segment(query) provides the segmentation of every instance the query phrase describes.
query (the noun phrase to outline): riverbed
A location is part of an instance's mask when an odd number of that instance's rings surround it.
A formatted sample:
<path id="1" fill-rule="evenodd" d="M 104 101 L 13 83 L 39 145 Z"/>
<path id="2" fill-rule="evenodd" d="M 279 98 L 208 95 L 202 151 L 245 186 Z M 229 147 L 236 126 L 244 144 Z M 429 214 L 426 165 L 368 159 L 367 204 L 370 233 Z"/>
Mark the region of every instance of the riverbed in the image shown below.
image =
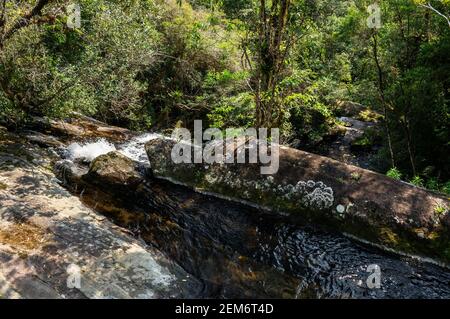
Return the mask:
<path id="1" fill-rule="evenodd" d="M 202 289 L 192 289 L 192 298 L 450 298 L 450 270 L 420 259 L 385 251 L 354 240 L 336 232 L 311 225 L 298 223 L 290 224 L 283 218 L 260 209 L 198 193 L 188 188 L 148 177 L 146 184 L 150 196 L 148 202 L 133 203 L 100 191 L 83 192 L 82 202 L 113 220 L 116 224 L 128 228 L 135 237 L 156 248 L 202 283 Z M 143 146 L 149 140 L 159 136 L 155 134 L 146 134 L 134 138 L 129 142 L 113 147 L 145 167 L 149 164 Z M 374 287 L 371 283 L 373 266 L 380 269 L 380 287 Z M 115 207 L 114 212 L 104 207 Z M 98 205 L 101 201 L 109 203 Z"/>

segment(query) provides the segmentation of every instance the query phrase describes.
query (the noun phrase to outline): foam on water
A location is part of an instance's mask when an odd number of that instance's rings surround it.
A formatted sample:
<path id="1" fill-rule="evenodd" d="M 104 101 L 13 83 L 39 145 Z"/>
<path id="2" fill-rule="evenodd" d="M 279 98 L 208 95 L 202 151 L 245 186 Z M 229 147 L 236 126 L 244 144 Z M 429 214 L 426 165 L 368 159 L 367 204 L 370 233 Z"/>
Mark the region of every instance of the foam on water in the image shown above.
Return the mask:
<path id="1" fill-rule="evenodd" d="M 68 149 L 70 159 L 74 160 L 77 159 L 84 159 L 88 161 L 92 161 L 99 156 L 116 150 L 116 147 L 105 139 L 100 139 L 95 142 L 91 143 L 86 143 L 82 144 L 78 143 L 73 143 L 68 146 L 67 151 Z"/>
<path id="2" fill-rule="evenodd" d="M 164 135 L 153 133 L 147 133 L 133 138 L 127 142 L 117 147 L 105 139 L 98 139 L 97 141 L 88 143 L 72 143 L 67 148 L 69 160 L 83 159 L 90 162 L 100 155 L 106 154 L 112 151 L 118 151 L 133 160 L 143 163 L 148 163 L 148 159 L 145 150 L 145 144 L 149 141 L 163 136 Z"/>
<path id="3" fill-rule="evenodd" d="M 153 133 L 147 133 L 136 137 L 132 139 L 120 147 L 119 148 L 119 152 L 133 160 L 143 163 L 148 163 L 148 159 L 145 150 L 145 144 L 149 141 L 163 136 L 164 135 Z"/>

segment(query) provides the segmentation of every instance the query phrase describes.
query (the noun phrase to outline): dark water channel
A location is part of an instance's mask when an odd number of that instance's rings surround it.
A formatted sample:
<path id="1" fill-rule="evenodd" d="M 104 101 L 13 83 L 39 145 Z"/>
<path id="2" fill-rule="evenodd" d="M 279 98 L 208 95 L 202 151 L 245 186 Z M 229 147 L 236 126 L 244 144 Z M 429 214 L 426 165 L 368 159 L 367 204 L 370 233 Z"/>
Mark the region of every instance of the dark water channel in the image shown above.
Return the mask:
<path id="1" fill-rule="evenodd" d="M 450 270 L 435 265 L 385 252 L 350 239 L 340 234 L 305 225 L 287 223 L 284 217 L 271 214 L 240 204 L 197 193 L 187 188 L 164 181 L 152 179 L 147 181 L 146 187 L 149 197 L 144 201 L 138 202 L 109 196 L 98 190 L 85 190 L 82 198 L 85 203 L 114 220 L 116 224 L 126 227 L 148 244 L 157 248 L 203 283 L 203 288 L 200 293 L 196 292 L 192 297 L 203 298 L 450 298 Z M 368 288 L 367 280 L 373 272 L 367 272 L 369 265 L 378 265 L 381 271 L 381 288 Z"/>
<path id="2" fill-rule="evenodd" d="M 81 198 L 84 203 L 110 218 L 117 224 L 127 228 L 135 235 L 162 252 L 202 283 L 202 290 L 192 289 L 192 298 L 450 298 L 450 270 L 433 264 L 383 251 L 348 238 L 340 234 L 305 224 L 288 222 L 285 217 L 272 214 L 241 204 L 197 193 L 185 187 L 148 177 L 143 192 L 145 196 L 134 198 L 127 195 L 122 196 L 101 187 L 83 189 Z M 154 136 L 149 134 L 138 138 L 119 148 L 123 153 L 144 165 L 147 160 L 143 144 Z M 377 265 L 381 271 L 381 288 L 369 287 L 367 281 L 372 272 L 367 271 L 370 265 Z"/>

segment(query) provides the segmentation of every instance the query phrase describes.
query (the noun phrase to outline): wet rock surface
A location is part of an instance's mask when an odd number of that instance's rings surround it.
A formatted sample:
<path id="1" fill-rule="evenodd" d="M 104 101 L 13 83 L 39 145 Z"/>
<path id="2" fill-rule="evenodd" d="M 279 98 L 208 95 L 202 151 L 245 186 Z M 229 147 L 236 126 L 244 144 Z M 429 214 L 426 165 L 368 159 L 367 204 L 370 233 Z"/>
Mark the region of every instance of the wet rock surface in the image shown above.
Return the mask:
<path id="1" fill-rule="evenodd" d="M 135 163 L 127 157 L 116 151 L 97 157 L 90 165 L 89 171 L 87 176 L 91 181 L 104 184 L 105 185 L 119 185 L 125 188 L 131 187 L 131 188 L 142 181 L 142 177 L 137 172 Z"/>
<path id="2" fill-rule="evenodd" d="M 341 117 L 337 119 L 346 125 L 340 125 L 339 127 L 342 132 L 336 139 L 331 142 L 326 144 L 319 148 L 319 154 L 339 161 L 350 165 L 354 165 L 365 169 L 374 170 L 378 170 L 378 165 L 376 165 L 376 154 L 380 147 L 377 143 L 376 139 L 379 139 L 379 134 L 380 128 L 378 123 L 363 121 L 350 117 Z"/>
<path id="3" fill-rule="evenodd" d="M 89 132 L 85 137 L 73 135 L 51 136 L 48 131 L 30 132 L 12 136 L 0 128 L 0 298 L 212 298 L 446 298 L 450 297 L 450 279 L 448 270 L 422 261 L 390 254 L 353 241 L 337 233 L 313 227 L 313 223 L 245 205 L 200 194 L 187 188 L 154 178 L 147 172 L 145 163 L 137 164 L 119 155 L 123 153 L 138 161 L 145 162 L 144 143 L 158 136 L 135 136 L 126 144 L 121 138 L 111 137 L 119 152 L 102 155 L 97 162 L 67 158 L 67 151 L 52 143 L 55 139 L 66 144 L 75 140 L 83 147 L 99 131 L 94 127 L 108 127 L 104 124 L 91 121 Z M 309 194 L 304 203 L 314 205 L 326 203 L 330 194 L 325 183 L 304 181 L 300 199 Z M 366 283 L 368 265 L 378 264 L 382 269 L 381 289 L 369 289 Z M 80 267 L 81 289 L 69 288 L 67 281 Z M 336 213 L 352 211 L 344 204 L 337 204 Z M 70 120 L 73 133 L 86 131 Z M 291 188 L 281 187 L 282 195 L 288 195 Z M 420 228 L 420 234 L 422 239 L 430 235 Z M 351 180 L 356 182 L 360 177 L 353 173 Z M 268 184 L 283 182 L 274 178 Z M 37 141 L 29 137 L 41 135 Z M 159 167 L 152 162 L 154 172 Z M 326 201 L 317 201 L 321 197 Z"/>
<path id="4" fill-rule="evenodd" d="M 163 252 L 201 282 L 203 288 L 197 297 L 206 298 L 425 298 L 445 298 L 450 295 L 450 272 L 446 269 L 409 258 L 401 258 L 355 242 L 337 233 L 325 231 L 309 225 L 287 223 L 285 217 L 237 203 L 200 194 L 185 187 L 142 175 L 142 182 L 129 193 L 121 191 L 117 192 L 115 187 L 99 187 L 84 177 L 90 173 L 79 171 L 81 175 L 69 173 L 75 183 L 69 188 L 78 193 L 82 187 L 82 202 L 111 218 L 117 224 L 127 228 L 132 233 Z M 369 265 L 377 265 L 382 271 L 381 286 L 378 290 L 369 288 L 367 282 Z M 114 164 L 115 157 L 108 154 L 103 160 Z M 128 169 L 132 170 L 135 164 L 130 164 Z"/>
<path id="5" fill-rule="evenodd" d="M 45 151 L 29 144 L 18 144 L 15 136 L 3 136 L 0 145 L 3 150 L 8 149 L 8 153 L 0 152 L 0 223 L 0 298 L 170 298 L 192 296 L 201 288 L 198 282 L 176 264 L 166 258 L 162 253 L 129 235 L 127 231 L 115 225 L 101 215 L 83 205 L 79 199 L 65 190 L 50 169 L 55 159 Z M 71 279 L 75 280 L 72 285 L 68 283 Z M 76 278 L 80 279 L 78 288 Z"/>
<path id="6" fill-rule="evenodd" d="M 449 230 L 444 221 L 448 214 L 449 200 L 443 196 L 397 181 L 376 173 L 320 156 L 282 146 L 280 148 L 280 167 L 277 173 L 270 176 L 261 175 L 259 164 L 176 164 L 168 159 L 176 141 L 160 138 L 147 142 L 146 147 L 152 171 L 156 176 L 183 184 L 200 191 L 211 192 L 228 198 L 249 202 L 282 213 L 288 213 L 290 217 L 328 226 L 335 230 L 351 234 L 369 241 L 406 252 L 440 259 L 446 263 L 450 263 L 450 249 Z M 444 214 L 436 214 L 436 207 L 446 207 Z"/>
<path id="7" fill-rule="evenodd" d="M 50 147 L 64 147 L 64 144 L 56 138 L 52 136 L 46 135 L 38 132 L 32 131 L 25 131 L 24 134 L 26 139 L 31 143 L 45 148 Z"/>

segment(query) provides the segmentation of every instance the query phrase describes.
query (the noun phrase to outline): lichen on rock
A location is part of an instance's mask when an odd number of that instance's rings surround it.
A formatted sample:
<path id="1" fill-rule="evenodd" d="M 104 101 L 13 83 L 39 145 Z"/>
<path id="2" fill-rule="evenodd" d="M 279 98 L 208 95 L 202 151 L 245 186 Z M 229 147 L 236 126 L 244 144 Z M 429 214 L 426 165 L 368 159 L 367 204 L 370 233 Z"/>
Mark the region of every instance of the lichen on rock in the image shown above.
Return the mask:
<path id="1" fill-rule="evenodd" d="M 143 179 L 137 172 L 135 163 L 127 157 L 116 151 L 97 157 L 91 164 L 87 176 L 99 182 L 107 183 L 113 185 L 117 185 L 132 186 L 137 184 Z"/>
<path id="2" fill-rule="evenodd" d="M 335 229 L 375 243 L 411 253 L 418 253 L 432 256 L 450 261 L 446 248 L 449 244 L 450 219 L 447 214 L 442 214 L 442 207 L 448 207 L 448 199 L 433 193 L 391 179 L 379 174 L 327 158 L 286 147 L 280 147 L 279 172 L 268 176 L 260 174 L 260 164 L 203 164 L 173 163 L 170 159 L 171 150 L 176 141 L 159 137 L 147 143 L 146 150 L 154 176 L 176 182 L 204 192 L 215 194 L 238 201 L 242 201 L 292 217 L 330 226 Z M 413 228 L 425 228 L 424 236 L 419 237 Z M 405 221 L 414 220 L 413 224 Z M 436 209 L 437 202 L 440 206 Z"/>

